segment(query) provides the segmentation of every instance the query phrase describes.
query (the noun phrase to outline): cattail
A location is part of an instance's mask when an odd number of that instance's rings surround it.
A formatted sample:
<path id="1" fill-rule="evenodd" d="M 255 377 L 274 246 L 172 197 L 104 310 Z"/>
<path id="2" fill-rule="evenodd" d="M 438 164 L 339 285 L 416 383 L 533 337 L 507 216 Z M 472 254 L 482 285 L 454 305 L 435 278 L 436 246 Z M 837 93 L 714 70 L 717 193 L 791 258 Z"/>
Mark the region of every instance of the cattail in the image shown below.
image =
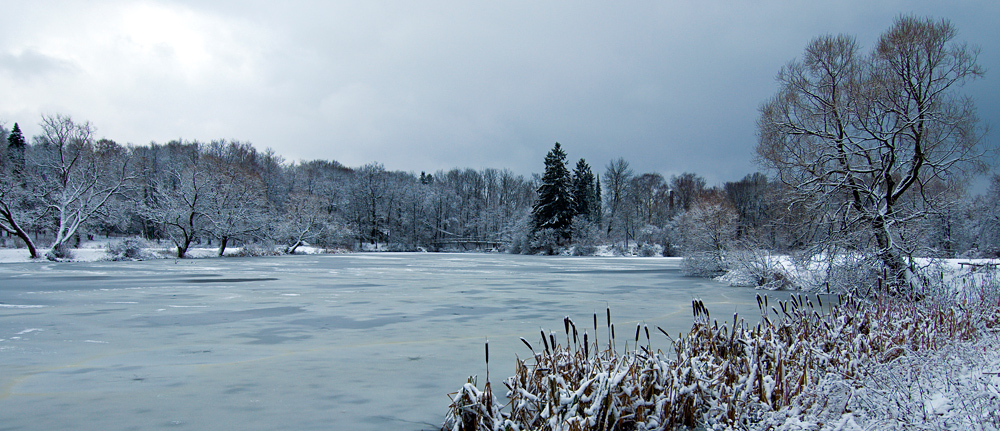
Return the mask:
<path id="1" fill-rule="evenodd" d="M 756 300 L 758 304 L 759 309 L 762 311 L 763 311 L 763 304 L 762 299 L 759 293 L 757 294 L 756 295 Z"/>
<path id="2" fill-rule="evenodd" d="M 556 343 L 555 334 L 554 332 L 550 332 L 549 337 L 550 337 L 550 341 L 553 352 L 555 352 L 557 344 Z"/>
<path id="3" fill-rule="evenodd" d="M 647 339 L 647 344 L 651 343 L 650 335 L 649 331 L 648 326 L 644 324 L 643 327 L 644 327 L 645 335 Z"/>
<path id="4" fill-rule="evenodd" d="M 522 337 L 520 337 L 520 339 L 529 349 L 534 355 L 534 351 L 533 348 L 529 342 L 524 338 Z"/>
<path id="5" fill-rule="evenodd" d="M 542 340 L 545 348 L 546 353 L 550 353 L 550 350 L 546 335 L 545 334 L 543 329 L 541 332 L 540 330 Z"/>
<path id="6" fill-rule="evenodd" d="M 817 301 L 820 307 L 823 307 L 821 296 L 818 293 L 817 295 Z"/>
<path id="7" fill-rule="evenodd" d="M 637 323 L 637 325 L 634 340 L 637 346 L 637 344 L 640 333 L 641 326 L 642 325 Z"/>
<path id="8" fill-rule="evenodd" d="M 585 330 L 584 335 L 584 348 L 585 358 L 589 357 L 589 345 L 588 334 Z"/>
<path id="9" fill-rule="evenodd" d="M 486 376 L 487 384 L 489 381 L 489 343 L 488 338 L 485 343 L 485 348 L 486 370 Z"/>

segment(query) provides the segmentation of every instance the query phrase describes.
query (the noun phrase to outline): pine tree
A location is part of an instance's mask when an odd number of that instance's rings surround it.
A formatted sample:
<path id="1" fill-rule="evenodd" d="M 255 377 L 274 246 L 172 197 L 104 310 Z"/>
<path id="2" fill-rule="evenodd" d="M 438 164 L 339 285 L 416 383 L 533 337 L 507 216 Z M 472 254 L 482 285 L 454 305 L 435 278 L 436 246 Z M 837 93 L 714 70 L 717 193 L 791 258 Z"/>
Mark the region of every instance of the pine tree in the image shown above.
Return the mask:
<path id="1" fill-rule="evenodd" d="M 12 130 L 8 136 L 8 157 L 12 165 L 14 174 L 18 175 L 23 171 L 25 164 L 25 157 L 26 143 L 18 124 L 15 123 Z"/>
<path id="2" fill-rule="evenodd" d="M 572 192 L 574 207 L 574 215 L 584 216 L 589 222 L 593 220 L 592 215 L 594 191 L 594 182 L 595 178 L 590 167 L 584 160 L 580 158 L 573 173 L 572 186 Z"/>
<path id="3" fill-rule="evenodd" d="M 599 173 L 595 178 L 593 185 L 590 201 L 591 207 L 590 211 L 591 219 L 597 226 L 600 226 L 603 220 L 603 213 L 602 196 Z"/>
<path id="4" fill-rule="evenodd" d="M 562 241 L 568 240 L 574 210 L 571 192 L 571 181 L 570 174 L 565 165 L 566 155 L 557 141 L 554 147 L 547 155 L 545 159 L 545 171 L 542 182 L 537 191 L 538 199 L 533 208 L 532 215 L 535 232 L 545 229 L 554 229 Z"/>

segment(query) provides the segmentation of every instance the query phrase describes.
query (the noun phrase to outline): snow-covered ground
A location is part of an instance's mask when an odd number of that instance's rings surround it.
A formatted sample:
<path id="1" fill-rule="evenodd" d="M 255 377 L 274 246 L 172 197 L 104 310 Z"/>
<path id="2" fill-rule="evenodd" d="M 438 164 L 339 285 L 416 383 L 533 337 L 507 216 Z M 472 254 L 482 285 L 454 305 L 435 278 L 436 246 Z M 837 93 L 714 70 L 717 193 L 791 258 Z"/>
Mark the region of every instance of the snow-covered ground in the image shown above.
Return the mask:
<path id="1" fill-rule="evenodd" d="M 110 240 L 96 240 L 83 243 L 80 247 L 71 249 L 72 258 L 68 261 L 77 262 L 90 262 L 105 261 L 110 259 L 107 247 Z M 46 261 L 45 257 L 35 260 L 31 259 L 27 249 L 23 248 L 0 248 L 0 263 L 22 263 L 36 261 Z M 171 246 L 151 244 L 149 248 L 144 249 L 144 254 L 152 259 L 176 259 L 176 248 Z M 218 247 L 192 247 L 187 252 L 187 258 L 199 259 L 217 257 L 218 253 Z M 296 254 L 315 254 L 325 252 L 322 248 L 306 246 L 301 246 L 296 249 Z M 225 252 L 226 256 L 238 255 L 242 247 L 228 247 Z M 37 250 L 40 256 L 44 256 L 48 249 L 42 248 Z"/>

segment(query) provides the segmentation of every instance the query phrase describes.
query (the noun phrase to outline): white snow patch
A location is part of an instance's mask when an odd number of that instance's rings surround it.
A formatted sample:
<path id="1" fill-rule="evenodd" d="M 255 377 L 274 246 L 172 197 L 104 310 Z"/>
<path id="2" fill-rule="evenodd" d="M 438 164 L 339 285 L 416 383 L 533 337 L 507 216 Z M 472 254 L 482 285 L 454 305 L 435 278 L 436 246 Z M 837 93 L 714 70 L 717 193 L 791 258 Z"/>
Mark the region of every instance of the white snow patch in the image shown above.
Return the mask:
<path id="1" fill-rule="evenodd" d="M 43 308 L 48 306 L 42 305 L 30 305 L 8 304 L 0 304 L 0 308 L 26 309 L 37 308 Z"/>
<path id="2" fill-rule="evenodd" d="M 17 335 L 21 335 L 33 332 L 37 332 L 44 331 L 44 329 L 36 328 L 30 328 L 21 331 L 17 333 Z"/>

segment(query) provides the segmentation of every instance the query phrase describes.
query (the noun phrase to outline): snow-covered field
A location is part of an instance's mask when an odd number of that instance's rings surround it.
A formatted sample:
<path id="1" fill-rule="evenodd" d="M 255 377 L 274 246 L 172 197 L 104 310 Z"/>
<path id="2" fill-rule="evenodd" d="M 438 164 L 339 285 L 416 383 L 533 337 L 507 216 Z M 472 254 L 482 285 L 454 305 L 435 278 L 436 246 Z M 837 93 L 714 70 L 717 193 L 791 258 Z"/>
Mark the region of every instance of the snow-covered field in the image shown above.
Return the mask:
<path id="1" fill-rule="evenodd" d="M 98 240 L 85 242 L 78 248 L 71 249 L 72 257 L 69 261 L 78 262 L 93 262 L 111 260 L 107 248 L 109 240 Z M 16 263 L 33 262 L 26 248 L 0 248 L 0 263 Z M 176 259 L 176 249 L 165 244 L 160 246 L 151 243 L 149 248 L 144 249 L 144 254 L 152 259 Z M 211 247 L 193 247 L 187 251 L 187 257 L 195 259 L 217 257 L 219 248 Z M 304 246 L 299 246 L 295 254 L 316 254 L 322 252 L 320 248 Z M 241 251 L 241 247 L 228 247 L 225 252 L 226 256 L 236 255 Z M 40 256 L 44 256 L 48 249 L 39 249 L 38 252 Z"/>
<path id="2" fill-rule="evenodd" d="M 567 314 L 585 327 L 594 314 L 610 306 L 614 321 L 624 328 L 642 321 L 678 334 L 691 326 L 691 298 L 700 297 L 719 315 L 754 313 L 756 290 L 730 287 L 716 281 L 681 277 L 678 259 L 513 256 L 501 254 L 365 253 L 356 254 L 177 260 L 6 263 L 0 266 L 0 418 L 3 428 L 104 430 L 179 428 L 261 430 L 284 429 L 419 430 L 439 427 L 448 408 L 448 393 L 457 390 L 470 374 L 486 375 L 482 344 L 489 338 L 491 374 L 499 379 L 512 373 L 515 355 L 529 354 L 518 338 L 537 339 L 539 328 L 558 328 Z M 664 338 L 658 347 L 670 347 Z"/>

